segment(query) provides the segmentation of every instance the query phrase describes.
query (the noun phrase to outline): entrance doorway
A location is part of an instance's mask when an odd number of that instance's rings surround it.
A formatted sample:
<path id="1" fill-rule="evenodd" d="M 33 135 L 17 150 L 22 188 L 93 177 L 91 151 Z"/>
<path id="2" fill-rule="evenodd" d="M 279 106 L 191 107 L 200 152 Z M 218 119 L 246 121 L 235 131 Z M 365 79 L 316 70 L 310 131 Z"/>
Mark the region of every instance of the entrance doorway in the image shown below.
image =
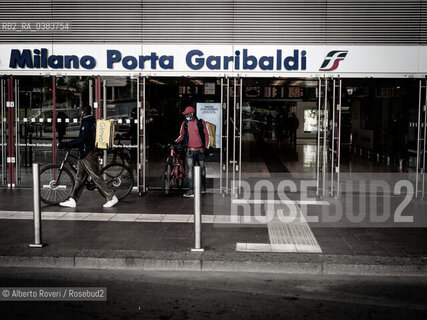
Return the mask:
<path id="1" fill-rule="evenodd" d="M 179 137 L 181 126 L 184 120 L 182 113 L 187 106 L 192 106 L 196 111 L 197 116 L 202 119 L 216 125 L 216 130 L 220 130 L 220 123 L 219 118 L 221 103 L 221 83 L 219 79 L 213 78 L 146 78 L 145 85 L 144 103 L 145 107 L 146 153 L 146 170 L 145 172 L 146 186 L 148 190 L 159 190 L 162 185 L 162 177 L 164 173 L 165 161 L 169 152 L 167 145 L 173 143 Z M 209 153 L 205 158 L 205 162 L 207 173 L 207 188 L 214 188 L 214 179 L 219 178 L 219 143 L 218 147 L 210 148 Z M 219 141 L 220 136 L 218 132 L 217 136 Z"/>

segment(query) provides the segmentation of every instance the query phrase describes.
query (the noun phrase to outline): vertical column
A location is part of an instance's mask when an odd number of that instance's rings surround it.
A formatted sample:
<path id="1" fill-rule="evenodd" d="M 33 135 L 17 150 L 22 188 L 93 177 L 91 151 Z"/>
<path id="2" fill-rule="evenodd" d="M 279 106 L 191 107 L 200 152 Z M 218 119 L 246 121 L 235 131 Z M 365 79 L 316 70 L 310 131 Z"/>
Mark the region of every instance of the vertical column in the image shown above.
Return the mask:
<path id="1" fill-rule="evenodd" d="M 340 157 L 341 151 L 341 129 L 342 123 L 341 125 L 342 113 L 342 79 L 339 80 L 339 85 L 338 116 L 338 131 L 337 152 L 337 165 L 336 169 L 337 177 L 337 189 L 336 195 L 340 197 L 340 165 L 341 155 Z"/>
<path id="2" fill-rule="evenodd" d="M 322 167 L 322 196 L 325 196 L 326 183 L 327 153 L 327 137 L 328 115 L 328 90 L 327 92 L 328 84 L 328 79 L 325 79 L 324 103 L 323 116 L 322 126 L 323 140 L 323 147 L 322 154 L 323 152 Z"/>
<path id="3" fill-rule="evenodd" d="M 39 164 L 34 162 L 33 167 L 33 220 L 34 226 L 34 242 L 28 246 L 31 248 L 40 248 L 44 246 L 42 242 L 41 214 L 40 197 L 40 181 Z"/>
<path id="4" fill-rule="evenodd" d="M 52 126 L 52 163 L 56 165 L 56 76 L 52 76 Z M 56 175 L 54 172 L 54 176 Z"/>
<path id="5" fill-rule="evenodd" d="M 220 135 L 221 139 L 220 144 L 220 156 L 219 177 L 220 181 L 219 190 L 220 194 L 222 194 L 223 190 L 223 127 L 224 123 L 223 118 L 224 98 L 223 93 L 224 95 L 224 88 L 223 90 L 224 84 L 224 80 L 225 79 L 221 78 L 220 83 L 220 105 L 221 103 L 220 112 L 220 117 L 221 121 L 220 128 Z"/>
<path id="6" fill-rule="evenodd" d="M 5 123 L 5 100 L 6 102 L 5 85 L 4 80 L 1 76 L 0 83 L 0 100 L 1 98 L 0 105 L 1 110 L 0 115 L 1 123 L 0 127 L 1 131 L 1 145 L 2 143 L 1 152 L 1 164 L 2 168 L 1 173 L 1 180 L 0 185 L 4 185 L 5 181 L 6 162 L 5 141 L 4 127 Z"/>
<path id="7" fill-rule="evenodd" d="M 20 183 L 20 176 L 21 178 L 20 169 L 21 167 L 19 162 L 20 158 L 19 149 L 20 136 L 19 131 L 19 105 L 20 107 L 19 94 L 20 91 L 19 86 L 19 79 L 15 79 L 14 82 L 14 114 L 13 118 L 14 122 L 14 130 L 15 150 L 13 164 L 14 162 L 15 180 L 15 186 Z"/>
<path id="8" fill-rule="evenodd" d="M 136 112 L 137 126 L 137 133 L 136 131 L 137 137 L 137 154 L 136 173 L 136 177 L 137 175 L 136 181 L 138 193 L 141 194 L 140 189 L 140 181 L 141 183 L 140 174 L 141 169 L 140 144 L 140 124 L 139 120 L 140 116 L 141 96 L 140 91 L 141 84 L 140 83 L 140 77 L 138 77 L 137 80 L 137 108 Z M 133 118 L 131 121 L 135 121 Z"/>
<path id="9" fill-rule="evenodd" d="M 228 174 L 229 170 L 229 121 L 230 123 L 229 114 L 230 85 L 229 87 L 230 80 L 228 79 L 221 79 L 221 108 L 220 115 L 221 119 L 220 134 L 221 139 L 220 154 L 220 193 L 227 194 L 229 186 L 228 180 L 229 176 Z M 224 177 L 224 172 L 225 174 L 225 180 Z"/>
<path id="10" fill-rule="evenodd" d="M 425 92 L 423 110 L 424 114 L 424 118 L 423 129 L 424 130 L 423 141 L 422 163 L 423 168 L 422 175 L 422 181 L 421 196 L 422 200 L 424 198 L 425 188 L 425 178 L 426 166 L 425 168 L 426 162 L 426 148 L 427 130 L 426 125 L 427 127 L 427 80 L 425 80 L 424 87 Z"/>
<path id="11" fill-rule="evenodd" d="M 320 194 L 320 127 L 321 129 L 320 120 L 321 103 L 322 87 L 322 80 L 320 77 L 318 80 L 318 103 L 317 124 L 317 152 L 316 173 L 316 193 L 318 197 Z"/>
<path id="12" fill-rule="evenodd" d="M 101 111 L 100 107 L 101 97 L 101 77 L 99 76 L 98 75 L 95 79 L 95 99 L 94 103 L 95 115 L 96 120 L 101 119 Z"/>
<path id="13" fill-rule="evenodd" d="M 6 102 L 8 117 L 8 153 L 7 157 L 8 169 L 8 187 L 15 188 L 15 172 L 14 163 L 15 159 L 14 154 L 14 111 L 13 88 L 13 76 L 11 75 L 7 80 L 7 88 L 8 92 L 7 97 L 7 104 Z"/>
<path id="14" fill-rule="evenodd" d="M 146 192 L 146 79 L 147 78 L 143 77 L 140 83 L 141 87 L 139 87 L 139 93 L 141 97 L 138 103 L 137 114 L 138 121 L 137 125 L 138 137 L 138 162 L 139 160 L 138 169 L 139 167 L 138 175 L 138 179 L 140 182 L 140 188 L 138 191 L 140 195 Z"/>
<path id="15" fill-rule="evenodd" d="M 242 112 L 243 106 L 243 80 L 241 77 L 240 82 L 240 89 L 239 118 L 239 160 L 238 164 L 239 182 L 238 187 L 239 185 L 239 190 L 238 192 L 240 195 L 241 191 L 241 184 L 242 164 L 242 132 L 243 122 L 242 116 L 243 116 Z"/>
<path id="16" fill-rule="evenodd" d="M 335 157 L 335 133 L 336 123 L 335 119 L 336 113 L 336 98 L 335 100 L 336 81 L 337 80 L 333 79 L 333 89 L 332 96 L 333 94 L 332 100 L 333 98 L 332 107 L 332 128 L 331 151 L 331 178 L 330 195 L 333 196 L 334 192 L 334 177 Z"/>
<path id="17" fill-rule="evenodd" d="M 418 196 L 419 188 L 419 179 L 420 159 L 420 142 L 421 128 L 421 124 L 422 96 L 422 80 L 419 80 L 419 99 L 417 127 L 417 147 L 416 168 L 416 175 L 415 180 L 416 178 L 415 185 L 415 198 L 419 197 Z"/>
<path id="18" fill-rule="evenodd" d="M 107 91 L 106 80 L 103 80 L 102 86 L 103 104 L 103 108 L 102 117 L 105 121 L 107 118 Z M 107 150 L 104 150 L 103 153 L 103 166 L 105 167 L 107 164 Z"/>
<path id="19" fill-rule="evenodd" d="M 237 117 L 236 112 L 237 114 L 237 79 L 233 79 L 233 150 L 232 171 L 232 195 L 235 196 L 236 194 L 235 180 L 236 166 L 236 142 L 237 122 L 236 124 Z"/>
<path id="20" fill-rule="evenodd" d="M 226 91 L 227 89 L 226 98 L 226 137 L 225 135 L 226 143 L 226 149 L 225 170 L 225 177 L 226 175 L 225 190 L 226 194 L 228 194 L 229 182 L 229 133 L 230 117 L 230 113 L 229 109 L 230 107 L 229 103 L 230 87 L 229 79 L 227 79 L 227 84 Z"/>
<path id="21" fill-rule="evenodd" d="M 101 78 L 102 77 L 98 76 L 95 79 L 95 99 L 94 108 L 96 105 L 95 112 L 95 119 L 97 120 L 101 119 Z M 102 156 L 98 156 L 99 168 L 100 170 L 103 168 L 101 167 L 106 165 L 101 157 Z"/>
<path id="22" fill-rule="evenodd" d="M 201 189 L 201 173 L 200 166 L 196 165 L 198 166 L 194 166 L 194 213 L 195 235 L 195 247 L 190 251 L 195 252 L 202 252 L 205 250 L 201 246 Z"/>

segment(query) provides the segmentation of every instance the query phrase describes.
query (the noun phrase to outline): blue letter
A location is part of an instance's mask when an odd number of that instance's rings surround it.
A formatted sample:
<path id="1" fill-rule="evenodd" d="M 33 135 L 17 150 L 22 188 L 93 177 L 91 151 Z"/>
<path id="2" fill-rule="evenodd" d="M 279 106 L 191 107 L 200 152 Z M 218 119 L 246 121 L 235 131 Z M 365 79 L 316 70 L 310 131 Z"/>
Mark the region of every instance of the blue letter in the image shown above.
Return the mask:
<path id="1" fill-rule="evenodd" d="M 57 55 L 51 55 L 53 56 L 49 56 L 48 60 L 48 64 L 50 67 L 54 69 L 63 68 L 63 56 Z"/>
<path id="2" fill-rule="evenodd" d="M 31 55 L 31 51 L 28 49 L 24 49 L 21 56 L 19 49 L 12 49 L 10 59 L 9 68 L 14 68 L 18 67 L 16 66 L 17 64 L 19 68 L 25 68 L 26 65 L 29 68 L 33 68 L 32 58 Z"/>
<path id="3" fill-rule="evenodd" d="M 220 57 L 218 56 L 209 56 L 206 61 L 206 65 L 208 68 L 212 70 L 216 69 L 220 69 L 221 65 L 220 61 Z"/>
<path id="4" fill-rule="evenodd" d="M 259 61 L 259 63 L 260 69 L 265 70 L 273 70 L 273 63 L 274 65 L 273 57 L 271 56 L 262 56 Z"/>
<path id="5" fill-rule="evenodd" d="M 116 50 L 107 50 L 107 68 L 112 69 L 113 67 L 113 63 L 118 62 L 121 60 L 121 55 L 120 51 Z"/>
<path id="6" fill-rule="evenodd" d="M 186 56 L 186 63 L 190 68 L 194 70 L 198 70 L 202 68 L 204 64 L 204 58 L 196 58 L 195 60 L 196 64 L 193 64 L 191 60 L 194 55 L 201 56 L 203 56 L 203 52 L 199 50 L 192 50 L 188 52 Z"/>
<path id="7" fill-rule="evenodd" d="M 306 51 L 304 50 L 302 51 L 301 52 L 301 68 L 302 70 L 306 70 Z"/>
<path id="8" fill-rule="evenodd" d="M 127 56 L 123 58 L 122 64 L 124 68 L 131 70 L 131 69 L 135 69 L 137 65 L 137 59 L 135 57 L 131 56 Z"/>
<path id="9" fill-rule="evenodd" d="M 173 69 L 174 62 L 173 60 L 173 56 L 161 56 L 159 60 L 159 66 L 163 69 Z"/>
<path id="10" fill-rule="evenodd" d="M 298 70 L 298 60 L 299 50 L 294 50 L 294 54 L 295 55 L 286 57 L 284 61 L 284 68 L 287 70 Z"/>
<path id="11" fill-rule="evenodd" d="M 249 57 L 248 55 L 248 51 L 247 49 L 243 49 L 243 69 L 247 69 L 252 70 L 256 68 L 257 66 L 257 59 L 256 57 L 251 55 Z M 247 63 L 250 62 L 250 64 Z"/>
<path id="12" fill-rule="evenodd" d="M 70 55 L 72 56 L 65 56 L 65 60 L 64 65 L 65 68 L 70 69 L 71 67 L 71 61 L 73 65 L 73 67 L 72 68 L 76 69 L 80 68 L 79 67 L 78 57 L 74 55 Z"/>
<path id="13" fill-rule="evenodd" d="M 91 69 L 95 67 L 96 63 L 95 59 L 92 56 L 86 55 L 80 58 L 80 64 L 83 68 L 87 69 Z"/>

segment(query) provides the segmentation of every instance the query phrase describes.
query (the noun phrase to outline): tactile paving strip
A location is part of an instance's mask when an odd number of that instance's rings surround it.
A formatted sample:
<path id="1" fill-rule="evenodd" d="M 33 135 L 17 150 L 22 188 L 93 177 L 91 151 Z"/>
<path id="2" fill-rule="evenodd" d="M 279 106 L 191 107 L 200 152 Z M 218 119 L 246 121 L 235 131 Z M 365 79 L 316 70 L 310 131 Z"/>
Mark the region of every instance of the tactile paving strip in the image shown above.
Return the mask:
<path id="1" fill-rule="evenodd" d="M 269 214 L 268 210 L 274 210 L 274 212 L 270 212 L 275 218 L 267 224 L 270 242 L 270 244 L 250 243 L 237 243 L 236 247 L 236 251 L 255 252 L 290 252 L 313 253 L 321 253 L 322 251 L 301 210 L 295 203 L 275 203 L 274 206 L 270 205 L 266 213 Z M 276 216 L 279 211 L 281 213 L 281 217 Z"/>

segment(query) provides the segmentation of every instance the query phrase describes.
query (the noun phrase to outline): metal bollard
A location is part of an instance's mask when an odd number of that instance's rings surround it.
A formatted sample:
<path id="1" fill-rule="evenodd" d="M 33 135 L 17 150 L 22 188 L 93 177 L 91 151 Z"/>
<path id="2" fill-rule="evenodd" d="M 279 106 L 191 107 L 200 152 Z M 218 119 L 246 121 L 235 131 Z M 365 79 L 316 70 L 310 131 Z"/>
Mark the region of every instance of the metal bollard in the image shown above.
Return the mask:
<path id="1" fill-rule="evenodd" d="M 387 165 L 390 166 L 390 158 L 391 157 L 387 156 Z"/>
<path id="2" fill-rule="evenodd" d="M 399 162 L 399 171 L 402 172 L 403 168 L 403 159 L 400 159 Z"/>
<path id="3" fill-rule="evenodd" d="M 195 248 L 191 249 L 192 252 L 202 252 L 205 250 L 201 246 L 201 211 L 200 206 L 201 208 L 201 173 L 200 166 L 194 166 L 194 215 L 195 237 Z"/>
<path id="4" fill-rule="evenodd" d="M 380 160 L 380 156 L 378 152 L 377 154 L 377 162 L 381 161 Z"/>
<path id="5" fill-rule="evenodd" d="M 33 163 L 33 204 L 34 234 L 34 243 L 29 245 L 30 248 L 40 248 L 46 245 L 42 243 L 41 217 L 40 194 L 40 184 L 39 163 Z"/>

